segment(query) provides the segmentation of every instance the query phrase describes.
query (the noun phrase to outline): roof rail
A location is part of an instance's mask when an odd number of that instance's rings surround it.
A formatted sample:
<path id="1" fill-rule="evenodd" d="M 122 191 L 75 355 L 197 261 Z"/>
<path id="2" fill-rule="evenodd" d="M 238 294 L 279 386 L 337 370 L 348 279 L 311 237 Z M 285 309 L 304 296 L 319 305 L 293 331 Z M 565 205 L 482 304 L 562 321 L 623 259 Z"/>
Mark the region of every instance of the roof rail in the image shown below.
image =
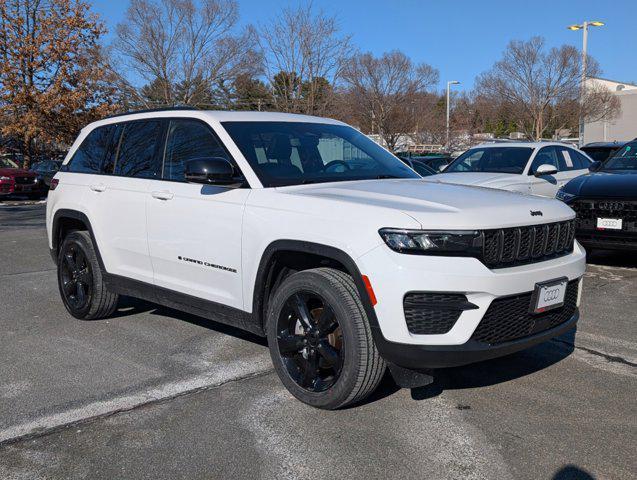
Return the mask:
<path id="1" fill-rule="evenodd" d="M 122 113 L 115 114 L 104 117 L 106 119 L 129 115 L 143 113 L 147 113 L 169 111 L 190 111 L 201 110 L 197 108 L 192 106 L 177 106 L 173 107 L 166 107 L 151 109 L 136 110 Z"/>

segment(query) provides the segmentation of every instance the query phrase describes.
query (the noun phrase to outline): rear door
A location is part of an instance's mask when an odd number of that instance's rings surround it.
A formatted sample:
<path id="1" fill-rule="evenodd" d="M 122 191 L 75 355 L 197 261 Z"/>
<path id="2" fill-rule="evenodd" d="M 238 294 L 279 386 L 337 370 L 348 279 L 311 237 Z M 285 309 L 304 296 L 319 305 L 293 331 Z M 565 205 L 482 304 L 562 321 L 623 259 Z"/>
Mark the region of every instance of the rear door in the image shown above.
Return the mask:
<path id="1" fill-rule="evenodd" d="M 571 148 L 565 146 L 563 147 L 556 147 L 559 153 L 558 155 L 558 159 L 560 163 L 560 172 L 558 182 L 560 187 L 567 183 L 572 179 L 581 175 L 588 173 L 591 162 L 585 155 Z"/>
<path id="2" fill-rule="evenodd" d="M 187 118 L 169 119 L 163 157 L 163 179 L 151 181 L 151 188 L 146 193 L 148 217 L 148 240 L 156 286 L 242 309 L 241 235 L 244 206 L 250 193 L 250 189 L 187 183 L 184 178 L 185 163 L 193 158 L 220 157 L 228 159 L 239 173 L 238 168 L 209 125 L 200 120 Z"/>
<path id="3" fill-rule="evenodd" d="M 158 178 L 160 169 L 159 155 L 164 122 L 157 119 L 124 122 L 113 126 L 106 157 L 101 168 L 102 174 L 92 176 L 88 193 L 85 198 L 95 234 L 106 269 L 110 273 L 153 284 L 153 273 L 148 248 L 146 225 L 146 199 L 153 179 Z"/>

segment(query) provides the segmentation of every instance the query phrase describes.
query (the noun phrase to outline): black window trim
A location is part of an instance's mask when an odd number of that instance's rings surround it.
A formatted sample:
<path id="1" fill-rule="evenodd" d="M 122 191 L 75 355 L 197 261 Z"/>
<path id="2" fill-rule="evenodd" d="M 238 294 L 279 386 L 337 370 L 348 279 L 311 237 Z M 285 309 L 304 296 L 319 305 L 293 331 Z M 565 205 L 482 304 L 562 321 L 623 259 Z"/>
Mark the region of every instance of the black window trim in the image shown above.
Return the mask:
<path id="1" fill-rule="evenodd" d="M 129 120 L 109 123 L 95 127 L 86 135 L 67 163 L 63 166 L 66 173 L 126 178 L 133 178 L 139 180 L 145 180 L 181 183 L 189 183 L 184 180 L 174 180 L 164 178 L 164 166 L 168 134 L 170 122 L 177 120 L 196 121 L 203 124 L 210 132 L 219 143 L 233 165 L 238 171 L 240 175 L 244 180 L 240 188 L 250 188 L 247 178 L 235 158 L 229 151 L 224 143 L 219 137 L 213 128 L 205 121 L 199 118 L 186 116 L 179 116 L 177 117 L 153 117 Z M 118 127 L 129 123 L 156 120 L 162 122 L 162 127 L 156 147 L 155 160 L 158 164 L 159 168 L 158 176 L 154 178 L 134 177 L 103 172 L 104 164 L 108 149 L 106 149 L 100 163 L 100 172 L 70 172 L 68 170 L 75 156 L 86 139 L 95 131 L 100 128 L 113 127 L 106 145 L 110 147 Z M 117 165 L 124 129 L 122 127 L 116 149 L 113 167 L 114 172 Z M 236 187 L 221 185 L 216 186 L 232 189 Z"/>

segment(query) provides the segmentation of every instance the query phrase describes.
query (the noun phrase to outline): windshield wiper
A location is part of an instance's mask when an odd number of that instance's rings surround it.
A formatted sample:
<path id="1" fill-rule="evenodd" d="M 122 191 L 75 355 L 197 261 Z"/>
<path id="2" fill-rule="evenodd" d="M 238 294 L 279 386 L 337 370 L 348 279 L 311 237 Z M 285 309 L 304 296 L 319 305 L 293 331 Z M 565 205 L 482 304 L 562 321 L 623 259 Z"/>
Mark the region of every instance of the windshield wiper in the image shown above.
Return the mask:
<path id="1" fill-rule="evenodd" d="M 375 177 L 377 179 L 396 179 L 403 178 L 396 175 L 386 174 L 380 174 Z"/>

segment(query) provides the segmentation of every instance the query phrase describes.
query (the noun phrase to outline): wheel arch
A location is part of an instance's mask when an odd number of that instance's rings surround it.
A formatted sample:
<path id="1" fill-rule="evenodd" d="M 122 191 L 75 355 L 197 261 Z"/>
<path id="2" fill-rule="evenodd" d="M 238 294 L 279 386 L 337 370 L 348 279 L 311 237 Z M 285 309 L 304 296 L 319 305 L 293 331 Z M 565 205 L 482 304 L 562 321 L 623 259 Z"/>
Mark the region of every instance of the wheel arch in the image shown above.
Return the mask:
<path id="1" fill-rule="evenodd" d="M 52 257 L 56 262 L 59 249 L 65 236 L 72 231 L 81 230 L 88 231 L 95 250 L 99 265 L 102 271 L 105 272 L 104 264 L 96 241 L 91 223 L 86 214 L 80 211 L 71 209 L 58 209 L 54 215 L 52 225 L 52 246 L 51 253 Z"/>
<path id="2" fill-rule="evenodd" d="M 300 268 L 300 270 L 322 266 L 326 266 L 339 269 L 347 273 L 352 277 L 364 307 L 375 338 L 380 332 L 376 315 L 365 286 L 362 275 L 356 263 L 348 253 L 336 247 L 306 241 L 294 240 L 276 240 L 267 246 L 262 255 L 257 272 L 253 292 L 252 311 L 257 321 L 264 331 L 269 297 L 280 282 L 283 268 L 288 268 L 286 263 L 281 264 L 281 259 L 292 258 L 306 263 L 306 268 Z"/>

